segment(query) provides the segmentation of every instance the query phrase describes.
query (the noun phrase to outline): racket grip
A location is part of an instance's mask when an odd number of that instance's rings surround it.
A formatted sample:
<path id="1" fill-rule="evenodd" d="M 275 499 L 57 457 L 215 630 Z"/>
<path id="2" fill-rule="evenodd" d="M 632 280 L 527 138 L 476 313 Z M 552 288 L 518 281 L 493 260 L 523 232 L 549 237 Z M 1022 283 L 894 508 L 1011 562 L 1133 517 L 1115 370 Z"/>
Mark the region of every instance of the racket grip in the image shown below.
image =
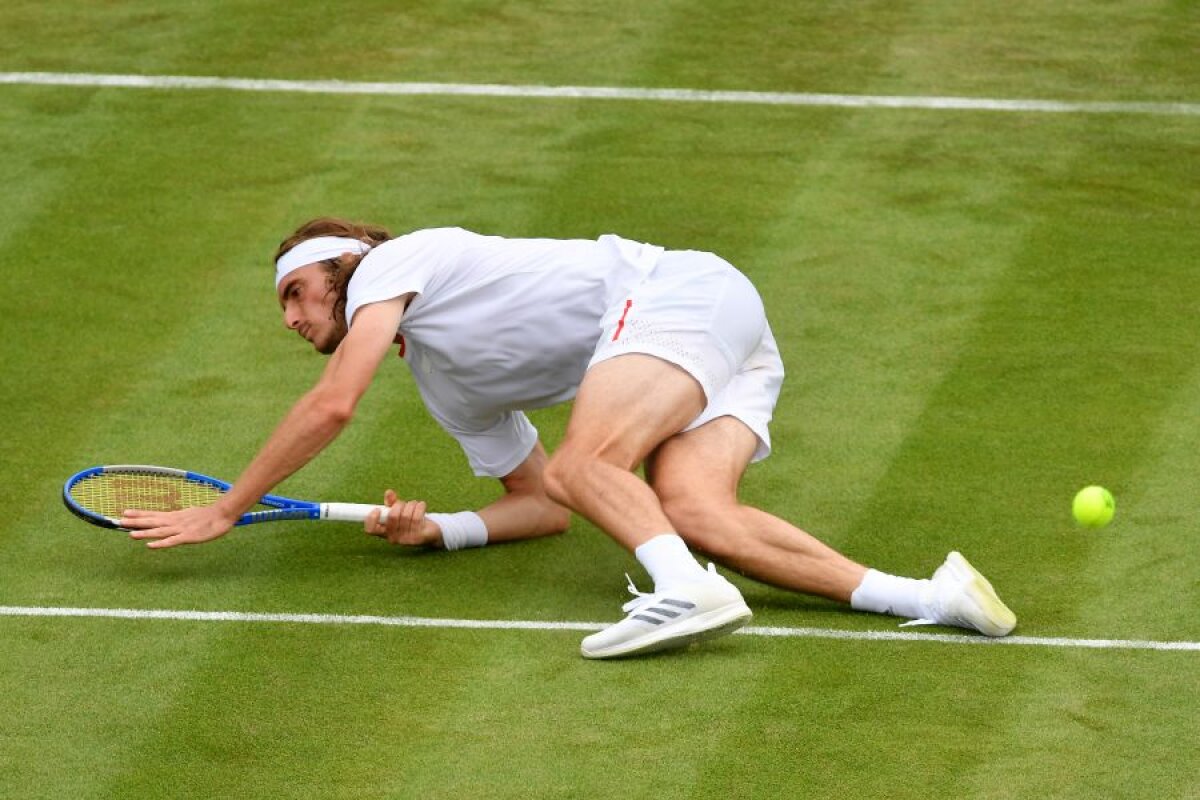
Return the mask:
<path id="1" fill-rule="evenodd" d="M 323 503 L 320 508 L 322 520 L 348 522 L 363 522 L 371 512 L 377 510 L 381 511 L 380 522 L 386 522 L 388 511 L 386 506 L 368 504 L 348 503 Z"/>

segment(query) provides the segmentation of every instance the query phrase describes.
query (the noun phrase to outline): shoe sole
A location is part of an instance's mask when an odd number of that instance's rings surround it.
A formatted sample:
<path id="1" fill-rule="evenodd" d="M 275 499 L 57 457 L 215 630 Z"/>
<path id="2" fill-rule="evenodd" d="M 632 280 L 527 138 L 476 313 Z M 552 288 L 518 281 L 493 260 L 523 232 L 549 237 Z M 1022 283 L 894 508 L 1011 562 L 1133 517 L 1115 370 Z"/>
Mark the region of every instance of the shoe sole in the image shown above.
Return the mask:
<path id="1" fill-rule="evenodd" d="M 990 637 L 1004 637 L 1015 628 L 1017 621 L 1015 614 L 1002 602 L 988 580 L 980 573 L 959 553 L 952 552 L 948 559 L 958 571 L 969 579 L 969 595 L 979 612 L 979 623 L 974 626 L 982 633 Z"/>
<path id="2" fill-rule="evenodd" d="M 732 633 L 746 624 L 753 616 L 752 611 L 743 603 L 733 604 L 689 618 L 661 631 L 653 631 L 615 646 L 598 650 L 589 650 L 581 644 L 581 656 L 590 659 L 609 659 L 642 655 L 685 646 L 692 643 L 713 639 Z"/>

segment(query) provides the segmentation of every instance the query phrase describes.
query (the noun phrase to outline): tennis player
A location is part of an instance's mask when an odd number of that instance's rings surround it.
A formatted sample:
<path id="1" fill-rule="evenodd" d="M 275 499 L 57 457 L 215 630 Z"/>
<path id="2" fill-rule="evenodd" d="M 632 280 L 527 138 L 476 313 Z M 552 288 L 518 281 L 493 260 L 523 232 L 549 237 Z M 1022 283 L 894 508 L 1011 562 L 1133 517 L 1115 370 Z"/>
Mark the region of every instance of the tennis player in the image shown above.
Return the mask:
<path id="1" fill-rule="evenodd" d="M 562 532 L 570 509 L 589 519 L 637 557 L 653 580 L 653 593 L 639 593 L 623 607 L 627 617 L 581 642 L 585 658 L 612 658 L 670 648 L 732 632 L 753 616 L 738 589 L 714 569 L 699 564 L 689 547 L 746 576 L 772 585 L 849 603 L 853 608 L 1004 636 L 1017 622 L 986 579 L 954 551 L 927 581 L 891 575 L 857 564 L 783 519 L 738 502 L 737 489 L 746 467 L 771 452 L 768 427 L 785 372 L 759 296 L 750 281 L 725 260 L 706 252 L 674 251 L 613 236 L 592 240 L 507 239 L 454 228 L 421 230 L 394 238 L 381 228 L 326 217 L 305 224 L 281 244 L 275 259 L 275 284 L 285 323 L 330 359 L 315 387 L 301 397 L 228 493 L 212 506 L 169 513 L 129 510 L 120 523 L 158 548 L 219 538 L 261 496 L 313 458 L 345 428 L 386 355 L 398 347 L 433 418 L 460 443 L 475 474 L 500 479 L 506 494 L 483 509 L 430 514 L 423 503 L 385 494 L 389 515 L 367 519 L 367 532 L 393 542 L 455 549 Z M 549 458 L 524 411 L 575 400 L 563 442 Z M 645 464 L 645 481 L 633 471 Z"/>

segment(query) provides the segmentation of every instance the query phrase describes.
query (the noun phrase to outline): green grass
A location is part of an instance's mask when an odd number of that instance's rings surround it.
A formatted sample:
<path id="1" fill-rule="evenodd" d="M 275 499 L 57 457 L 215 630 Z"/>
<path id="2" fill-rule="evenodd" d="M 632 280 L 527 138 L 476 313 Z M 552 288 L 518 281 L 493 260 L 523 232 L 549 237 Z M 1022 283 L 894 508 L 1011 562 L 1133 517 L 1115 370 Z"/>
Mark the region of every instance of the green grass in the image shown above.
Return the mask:
<path id="1" fill-rule="evenodd" d="M 1102 116 L 467 98 L 404 98 L 0 86 L 1 265 L 10 300 L 2 319 L 0 605 L 236 610 L 523 620 L 616 620 L 628 555 L 580 520 L 561 538 L 450 555 L 394 551 L 350 527 L 263 526 L 200 548 L 157 553 L 69 518 L 57 498 L 64 477 L 95 462 L 172 463 L 232 478 L 323 364 L 280 326 L 269 277 L 273 246 L 300 221 L 324 212 L 366 218 L 399 230 L 450 223 L 513 236 L 595 236 L 606 232 L 725 254 L 760 285 L 790 373 L 773 426 L 776 454 L 748 474 L 743 498 L 784 515 L 856 558 L 889 571 L 926 576 L 950 548 L 961 548 L 1001 588 L 1027 636 L 1200 641 L 1193 521 L 1200 435 L 1199 122 L 1193 117 Z M 578 633 L 0 617 L 0 794 L 6 797 L 773 797 L 777 796 L 1196 797 L 1197 654 L 735 637 L 682 653 L 609 665 L 578 658 Z M 352 11 L 313 3 L 9 3 L 1 13 L 0 70 L 553 84 L 1090 100 L 1197 101 L 1200 19 L 1188 2 L 1097 3 L 654 3 L 357 4 Z M 371 501 L 388 485 L 449 510 L 484 504 L 499 488 L 472 477 L 454 443 L 427 417 L 402 366 L 384 369 L 347 434 L 279 490 L 295 496 Z M 740 580 L 760 625 L 891 632 L 897 623 Z M 1090 482 L 1117 494 L 1117 521 L 1100 533 L 1077 530 L 1068 516 L 1071 495 Z M 550 446 L 562 435 L 564 408 L 534 415 Z"/>

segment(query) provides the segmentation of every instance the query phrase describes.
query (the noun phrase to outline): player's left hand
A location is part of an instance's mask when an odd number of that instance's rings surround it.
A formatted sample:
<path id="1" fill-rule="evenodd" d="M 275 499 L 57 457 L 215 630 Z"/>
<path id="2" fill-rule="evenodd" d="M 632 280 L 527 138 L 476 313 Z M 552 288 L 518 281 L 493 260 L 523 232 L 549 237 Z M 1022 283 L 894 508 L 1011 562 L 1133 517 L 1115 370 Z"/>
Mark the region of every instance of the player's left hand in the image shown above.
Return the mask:
<path id="1" fill-rule="evenodd" d="M 166 512 L 162 511 L 128 510 L 124 511 L 119 521 L 120 526 L 131 531 L 130 538 L 147 541 L 148 547 L 156 549 L 167 548 L 183 544 L 196 544 L 218 538 L 233 528 L 237 518 L 231 518 L 215 505 Z"/>

